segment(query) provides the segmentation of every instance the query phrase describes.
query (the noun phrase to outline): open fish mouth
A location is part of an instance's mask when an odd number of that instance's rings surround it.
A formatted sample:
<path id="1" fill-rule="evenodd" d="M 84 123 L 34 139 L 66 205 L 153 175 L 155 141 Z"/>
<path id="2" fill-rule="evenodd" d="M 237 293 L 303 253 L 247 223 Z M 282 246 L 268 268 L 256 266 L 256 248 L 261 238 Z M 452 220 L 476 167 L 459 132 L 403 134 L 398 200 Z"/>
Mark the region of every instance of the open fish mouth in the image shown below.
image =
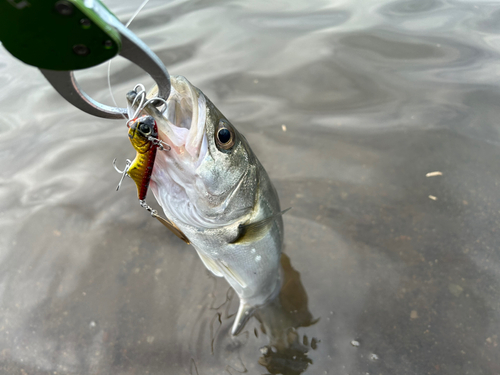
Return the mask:
<path id="1" fill-rule="evenodd" d="M 138 115 L 145 114 L 152 116 L 157 124 L 158 138 L 169 147 L 168 151 L 157 153 L 151 178 L 150 186 L 156 198 L 170 218 L 196 226 L 210 227 L 216 225 L 207 216 L 202 207 L 206 206 L 203 201 L 207 198 L 207 185 L 199 178 L 198 169 L 208 152 L 208 146 L 206 130 L 207 100 L 204 95 L 185 78 L 181 76 L 171 76 L 171 90 L 166 109 L 163 113 L 151 104 L 145 106 Z M 129 112 L 135 112 L 141 100 L 134 100 L 139 93 L 132 91 L 127 94 L 127 99 L 129 103 Z M 146 100 L 154 98 L 157 94 L 157 86 L 148 93 Z"/>
<path id="2" fill-rule="evenodd" d="M 167 102 L 167 108 L 162 114 L 151 106 L 145 106 L 144 111 L 154 117 L 157 122 L 159 139 L 171 146 L 178 159 L 189 159 L 190 162 L 196 164 L 205 156 L 207 149 L 207 141 L 203 142 L 205 137 L 206 103 L 205 96 L 185 78 L 181 76 L 171 76 L 171 92 Z M 133 91 L 126 95 L 129 102 L 129 112 L 134 112 L 136 108 L 132 108 L 132 105 L 138 106 L 140 101 L 134 99 L 136 94 Z M 158 92 L 158 88 L 154 87 L 147 95 L 147 99 L 154 98 Z M 183 160 L 184 165 L 189 160 Z"/>

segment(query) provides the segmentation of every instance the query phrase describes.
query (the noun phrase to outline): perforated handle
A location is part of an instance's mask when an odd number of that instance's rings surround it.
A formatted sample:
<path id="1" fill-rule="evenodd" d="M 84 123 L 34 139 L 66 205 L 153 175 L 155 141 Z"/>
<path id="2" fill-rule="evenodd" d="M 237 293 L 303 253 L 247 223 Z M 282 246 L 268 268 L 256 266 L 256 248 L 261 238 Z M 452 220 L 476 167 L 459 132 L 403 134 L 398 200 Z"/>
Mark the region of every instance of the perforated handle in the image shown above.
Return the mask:
<path id="1" fill-rule="evenodd" d="M 117 19 L 104 5 L 97 0 L 0 0 L 0 40 L 5 48 L 14 56 L 25 63 L 44 69 L 69 71 L 88 68 L 102 63 L 110 59 L 119 53 L 121 48 L 121 40 L 118 31 L 106 22 L 111 18 Z M 100 15 L 95 11 L 96 5 L 100 11 Z"/>

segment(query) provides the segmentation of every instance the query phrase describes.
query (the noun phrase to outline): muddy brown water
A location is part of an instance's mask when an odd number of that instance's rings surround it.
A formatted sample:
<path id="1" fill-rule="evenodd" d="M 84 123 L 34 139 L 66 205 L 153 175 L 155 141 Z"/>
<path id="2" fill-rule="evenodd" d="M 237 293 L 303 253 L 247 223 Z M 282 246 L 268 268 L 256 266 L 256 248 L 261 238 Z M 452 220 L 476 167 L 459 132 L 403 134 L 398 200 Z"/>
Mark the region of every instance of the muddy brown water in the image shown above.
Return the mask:
<path id="1" fill-rule="evenodd" d="M 134 156 L 123 122 L 98 119 L 77 111 L 57 95 L 38 71 L 15 60 L 2 49 L 0 59 L 0 374 L 303 374 L 500 374 L 500 126 L 499 36 L 500 3 L 489 1 L 249 1 L 151 1 L 130 27 L 156 52 L 172 74 L 182 74 L 201 89 L 247 138 L 277 187 L 283 208 L 294 207 L 284 217 L 286 282 L 279 300 L 259 312 L 239 337 L 229 336 L 238 302 L 225 281 L 211 276 L 193 251 L 139 208 L 133 183 L 129 179 L 118 193 L 114 191 L 119 178 L 110 162 Z M 113 62 L 111 80 L 119 104 L 125 104 L 124 94 L 137 83 L 152 84 L 139 69 L 120 59 Z M 78 74 L 86 90 L 98 99 L 110 104 L 105 65 Z M 105 3 L 125 22 L 140 2 L 114 0 Z M 443 176 L 425 177 L 432 171 L 441 171 Z"/>

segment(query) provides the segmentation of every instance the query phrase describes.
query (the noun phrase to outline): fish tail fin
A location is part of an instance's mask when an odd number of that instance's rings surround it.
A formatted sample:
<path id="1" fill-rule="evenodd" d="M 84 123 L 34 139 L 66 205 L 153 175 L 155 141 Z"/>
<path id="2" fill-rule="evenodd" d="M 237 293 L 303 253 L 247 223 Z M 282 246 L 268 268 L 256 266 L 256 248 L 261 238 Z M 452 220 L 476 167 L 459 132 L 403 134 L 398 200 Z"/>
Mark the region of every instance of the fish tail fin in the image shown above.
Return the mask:
<path id="1" fill-rule="evenodd" d="M 234 336 L 240 333 L 243 328 L 248 320 L 252 315 L 255 309 L 255 307 L 247 304 L 242 300 L 240 300 L 240 305 L 234 322 L 232 327 L 231 334 Z"/>

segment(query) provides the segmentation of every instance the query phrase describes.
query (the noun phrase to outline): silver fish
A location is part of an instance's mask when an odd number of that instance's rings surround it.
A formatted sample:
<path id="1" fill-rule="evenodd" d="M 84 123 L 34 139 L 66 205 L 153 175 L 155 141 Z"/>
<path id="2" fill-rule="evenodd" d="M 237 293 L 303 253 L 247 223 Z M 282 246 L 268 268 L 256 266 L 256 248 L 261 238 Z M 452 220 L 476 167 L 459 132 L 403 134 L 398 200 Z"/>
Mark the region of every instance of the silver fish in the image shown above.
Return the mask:
<path id="1" fill-rule="evenodd" d="M 154 118 L 158 126 L 159 139 L 171 147 L 170 151 L 157 153 L 151 178 L 150 187 L 168 219 L 189 239 L 203 263 L 214 275 L 225 278 L 240 298 L 240 305 L 232 330 L 233 335 L 238 334 L 257 306 L 263 306 L 277 295 L 281 287 L 280 261 L 283 238 L 283 224 L 278 195 L 265 170 L 251 149 L 246 139 L 210 101 L 203 93 L 182 76 L 171 77 L 172 91 L 167 103 L 167 111 L 163 114 L 150 104 L 142 110 Z M 130 109 L 137 94 L 133 91 L 126 94 Z M 154 97 L 156 93 L 154 88 L 147 97 Z"/>

